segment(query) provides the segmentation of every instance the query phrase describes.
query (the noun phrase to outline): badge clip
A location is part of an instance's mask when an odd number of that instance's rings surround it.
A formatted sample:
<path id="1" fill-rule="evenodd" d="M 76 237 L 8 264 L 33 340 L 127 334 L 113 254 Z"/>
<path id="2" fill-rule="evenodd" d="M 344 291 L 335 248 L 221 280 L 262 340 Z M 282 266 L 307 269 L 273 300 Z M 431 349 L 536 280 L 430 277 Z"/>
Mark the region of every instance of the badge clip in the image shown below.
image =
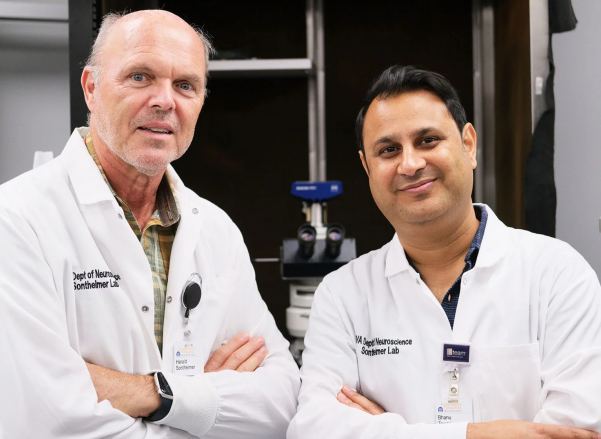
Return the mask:
<path id="1" fill-rule="evenodd" d="M 457 367 L 455 367 L 452 372 L 450 381 L 450 385 L 448 399 L 448 403 L 454 403 L 459 401 L 459 372 Z"/>

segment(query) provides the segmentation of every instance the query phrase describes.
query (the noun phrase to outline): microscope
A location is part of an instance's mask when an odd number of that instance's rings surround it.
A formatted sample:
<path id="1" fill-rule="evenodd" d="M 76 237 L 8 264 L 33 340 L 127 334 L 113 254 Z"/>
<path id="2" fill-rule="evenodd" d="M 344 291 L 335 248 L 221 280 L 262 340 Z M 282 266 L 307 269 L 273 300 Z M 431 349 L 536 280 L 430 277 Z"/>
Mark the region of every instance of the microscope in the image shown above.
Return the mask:
<path id="1" fill-rule="evenodd" d="M 296 238 L 284 239 L 281 249 L 281 272 L 283 279 L 291 281 L 289 288 L 290 304 L 286 311 L 286 324 L 289 334 L 294 338 L 291 343 L 290 350 L 296 362 L 302 366 L 302 353 L 305 347 L 304 340 L 315 290 L 325 275 L 341 267 L 356 257 L 355 239 L 346 237 L 344 227 L 340 224 L 327 222 L 327 201 L 342 194 L 342 183 L 338 181 L 329 181 L 325 182 L 292 182 L 291 194 L 302 201 L 302 211 L 305 217 L 305 222 L 298 229 Z"/>

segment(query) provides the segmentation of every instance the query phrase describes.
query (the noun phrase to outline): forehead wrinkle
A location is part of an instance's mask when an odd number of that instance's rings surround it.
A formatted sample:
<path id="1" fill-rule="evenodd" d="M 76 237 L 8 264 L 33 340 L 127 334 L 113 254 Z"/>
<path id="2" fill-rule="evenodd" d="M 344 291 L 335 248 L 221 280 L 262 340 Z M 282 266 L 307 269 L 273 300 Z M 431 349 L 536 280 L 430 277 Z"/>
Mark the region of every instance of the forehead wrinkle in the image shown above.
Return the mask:
<path id="1" fill-rule="evenodd" d="M 137 64 L 144 66 L 151 70 L 161 70 L 163 64 L 168 64 L 173 72 L 174 66 L 178 64 L 170 57 L 165 57 L 165 52 L 182 61 L 178 67 L 180 72 L 183 71 L 183 76 L 200 78 L 204 77 L 204 66 L 197 61 L 198 57 L 190 57 L 188 52 L 183 52 L 149 44 L 141 44 L 132 51 L 126 51 L 125 56 L 126 61 L 123 65 L 123 69 L 128 69 Z M 158 56 L 158 60 L 150 60 L 147 58 L 153 58 Z M 194 73 L 194 70 L 199 70 L 201 74 Z M 199 59 L 204 60 L 204 58 Z"/>

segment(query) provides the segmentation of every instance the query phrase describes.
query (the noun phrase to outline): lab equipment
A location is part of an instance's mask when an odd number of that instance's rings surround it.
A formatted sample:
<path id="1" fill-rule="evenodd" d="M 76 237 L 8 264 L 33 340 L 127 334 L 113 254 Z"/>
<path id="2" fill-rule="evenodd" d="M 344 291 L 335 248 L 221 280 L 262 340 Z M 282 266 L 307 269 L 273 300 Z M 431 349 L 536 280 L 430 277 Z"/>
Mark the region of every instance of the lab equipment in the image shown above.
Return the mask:
<path id="1" fill-rule="evenodd" d="M 291 353 L 298 364 L 302 366 L 302 353 L 304 349 L 304 338 L 308 324 L 311 307 L 315 291 L 324 276 L 356 258 L 355 238 L 347 238 L 344 226 L 336 223 L 328 223 L 326 201 L 334 198 L 342 194 L 342 183 L 338 181 L 326 182 L 292 182 L 291 194 L 301 199 L 306 222 L 299 227 L 296 238 L 284 239 L 281 249 L 281 271 L 283 279 L 292 281 L 289 287 L 290 305 L 286 311 L 286 326 L 293 339 L 290 346 Z"/>

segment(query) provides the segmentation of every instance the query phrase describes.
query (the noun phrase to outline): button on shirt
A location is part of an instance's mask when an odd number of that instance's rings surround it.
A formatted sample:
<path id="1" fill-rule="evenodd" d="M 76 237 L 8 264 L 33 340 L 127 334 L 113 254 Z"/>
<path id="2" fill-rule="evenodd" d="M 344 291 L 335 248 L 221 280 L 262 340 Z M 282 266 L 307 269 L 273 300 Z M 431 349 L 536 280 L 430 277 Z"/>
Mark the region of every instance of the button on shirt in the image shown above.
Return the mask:
<path id="1" fill-rule="evenodd" d="M 90 133 L 84 138 L 88 151 L 94 160 L 105 181 L 121 207 L 130 226 L 141 244 L 150 265 L 153 280 L 154 300 L 154 328 L 155 338 L 160 352 L 162 353 L 163 327 L 165 308 L 165 300 L 169 271 L 169 265 L 172 247 L 180 217 L 178 205 L 173 187 L 166 172 L 157 190 L 156 201 L 157 208 L 143 228 L 141 228 L 127 203 L 120 198 L 111 186 L 102 167 L 95 150 Z"/>
<path id="2" fill-rule="evenodd" d="M 465 257 L 465 265 L 461 275 L 455 281 L 449 289 L 443 299 L 441 305 L 447 316 L 452 329 L 453 328 L 461 287 L 462 276 L 466 272 L 472 269 L 475 265 L 481 245 L 485 230 L 488 214 L 484 206 L 474 205 L 474 209 L 476 216 L 480 222 L 479 227 L 470 245 L 470 247 Z M 407 255 L 407 259 L 416 272 L 421 275 Z"/>

